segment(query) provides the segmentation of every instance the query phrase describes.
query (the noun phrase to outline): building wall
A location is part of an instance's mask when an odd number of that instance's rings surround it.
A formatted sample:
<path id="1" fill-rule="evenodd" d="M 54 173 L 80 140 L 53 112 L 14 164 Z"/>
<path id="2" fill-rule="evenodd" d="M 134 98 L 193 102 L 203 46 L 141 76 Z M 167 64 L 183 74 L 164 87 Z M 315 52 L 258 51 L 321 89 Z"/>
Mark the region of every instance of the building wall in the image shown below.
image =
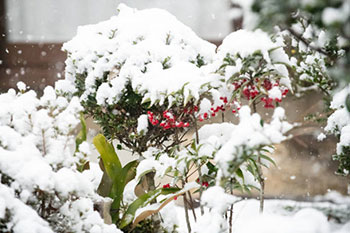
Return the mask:
<path id="1" fill-rule="evenodd" d="M 231 24 L 228 16 L 229 4 L 229 0 L 6 0 L 7 21 L 8 35 L 8 41 L 13 42 L 25 42 L 29 43 L 44 42 L 60 42 L 67 41 L 75 35 L 77 26 L 86 24 L 90 24 L 105 20 L 116 14 L 117 5 L 122 2 L 132 7 L 140 9 L 155 7 L 165 9 L 172 13 L 181 21 L 192 28 L 198 34 L 205 39 L 214 40 L 222 39 L 231 29 Z"/>

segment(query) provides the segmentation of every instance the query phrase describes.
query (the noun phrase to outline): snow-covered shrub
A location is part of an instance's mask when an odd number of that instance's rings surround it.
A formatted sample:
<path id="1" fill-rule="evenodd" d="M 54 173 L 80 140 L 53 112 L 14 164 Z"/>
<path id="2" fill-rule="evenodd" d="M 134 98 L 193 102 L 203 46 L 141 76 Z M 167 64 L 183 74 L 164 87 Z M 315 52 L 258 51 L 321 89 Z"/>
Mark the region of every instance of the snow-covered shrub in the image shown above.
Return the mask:
<path id="1" fill-rule="evenodd" d="M 328 1 L 286 1 L 280 2 L 275 0 L 259 1 L 249 1 L 231 0 L 236 4 L 242 6 L 242 10 L 238 10 L 243 14 L 243 18 L 255 18 L 249 25 L 243 25 L 248 29 L 259 28 L 272 32 L 274 39 L 280 43 L 284 44 L 283 48 L 290 59 L 290 68 L 289 70 L 294 92 L 304 92 L 308 90 L 319 90 L 327 97 L 327 101 L 330 101 L 329 96 L 339 80 L 339 78 L 345 78 L 348 69 L 349 57 L 348 49 L 349 45 L 349 33 L 347 29 L 350 15 L 350 10 L 346 10 L 349 6 L 349 1 L 333 1 L 332 3 Z M 337 13 L 339 17 L 328 21 L 329 12 Z M 337 69 L 333 68 L 337 65 Z"/>
<path id="2" fill-rule="evenodd" d="M 102 127 L 106 136 L 110 138 L 115 138 L 127 147 L 140 154 L 150 146 L 161 146 L 175 131 L 182 132 L 193 123 L 193 115 L 197 110 L 196 104 L 200 101 L 201 95 L 210 89 L 211 77 L 207 75 L 203 66 L 212 61 L 215 50 L 215 45 L 201 39 L 189 28 L 181 23 L 173 16 L 164 10 L 152 9 L 138 11 L 121 4 L 118 8 L 118 15 L 98 24 L 79 27 L 77 35 L 70 41 L 64 44 L 63 49 L 69 54 L 66 63 L 66 79 L 75 89 L 75 95 L 79 96 L 86 113 L 92 116 Z"/>
<path id="3" fill-rule="evenodd" d="M 284 48 L 290 58 L 291 63 L 290 76 L 295 93 L 311 90 L 320 90 L 324 96 L 328 108 L 331 101 L 331 109 L 327 109 L 319 116 L 313 113 L 312 118 L 323 121 L 332 113 L 332 109 L 337 111 L 331 115 L 328 121 L 327 131 L 335 133 L 340 139 L 340 143 L 337 147 L 337 155 L 333 157 L 340 162 L 339 173 L 346 173 L 349 162 L 345 140 L 346 136 L 347 113 L 345 107 L 345 98 L 349 99 L 348 95 L 344 94 L 348 88 L 350 68 L 350 0 L 340 0 L 330 1 L 326 0 L 312 1 L 300 1 L 288 0 L 284 1 L 272 0 L 261 1 L 257 0 L 248 1 L 232 0 L 234 3 L 242 6 L 242 10 L 238 10 L 241 15 L 245 18 L 245 26 L 250 29 L 258 27 L 275 34 L 277 31 L 276 40 L 282 41 L 286 45 Z M 341 93 L 337 93 L 332 101 L 333 90 L 337 91 L 343 88 L 345 88 Z"/>
<path id="4" fill-rule="evenodd" d="M 62 47 L 69 54 L 66 63 L 66 80 L 58 82 L 59 90 L 65 95 L 79 97 L 85 113 L 93 117 L 101 126 L 107 139 L 116 139 L 134 153 L 138 153 L 141 157 L 136 169 L 136 175 L 134 179 L 117 187 L 118 194 L 111 198 L 118 207 L 114 211 L 114 221 L 122 227 L 134 227 L 140 220 L 138 214 L 144 219 L 151 214 L 158 213 L 159 203 L 152 203 L 159 195 L 172 194 L 171 198 L 160 200 L 166 204 L 181 194 L 184 200 L 186 218 L 188 223 L 188 209 L 193 207 L 192 195 L 187 191 L 181 192 L 193 174 L 198 176 L 199 190 L 201 201 L 201 215 L 218 219 L 220 231 L 226 231 L 226 220 L 221 217 L 233 202 L 228 202 L 219 211 L 212 205 L 206 205 L 213 210 L 203 215 L 204 198 L 209 202 L 216 190 L 221 189 L 223 196 L 230 196 L 234 188 L 249 189 L 253 187 L 260 189 L 261 211 L 263 206 L 264 179 L 261 166 L 268 166 L 268 162 L 273 162 L 268 156 L 272 152 L 273 144 L 279 143 L 285 139 L 284 135 L 292 126 L 283 121 L 284 111 L 278 106 L 289 90 L 297 92 L 316 86 L 327 94 L 334 87 L 326 68 L 335 63 L 339 56 L 337 45 L 322 33 L 320 44 L 313 44 L 314 33 L 323 32 L 316 27 L 309 28 L 302 19 L 294 24 L 294 28 L 300 27 L 298 32 L 310 40 L 306 46 L 294 32 L 281 26 L 272 36 L 258 29 L 254 31 L 240 30 L 228 35 L 219 48 L 201 39 L 190 29 L 179 22 L 167 12 L 158 9 L 138 10 L 129 8 L 122 4 L 118 8 L 118 15 L 98 24 L 80 27 L 76 36 Z M 225 123 L 208 125 L 198 128 L 198 121 L 202 121 L 230 108 L 240 119 L 240 124 Z M 173 178 L 170 183 L 158 188 L 148 180 L 147 192 L 137 197 L 133 192 L 130 196 L 125 191 L 134 189 L 146 176 L 152 180 L 155 176 L 160 177 L 169 176 Z M 266 108 L 276 108 L 272 118 L 264 122 L 256 112 L 259 104 Z M 183 138 L 191 126 L 196 131 L 191 143 L 185 144 Z M 332 49 L 333 58 L 325 55 L 323 50 L 317 51 L 309 48 L 317 45 L 325 49 Z M 124 170 L 118 162 L 117 168 L 108 174 L 111 179 Z M 100 151 L 105 168 L 114 163 L 107 164 Z M 248 106 L 241 106 L 247 103 L 252 107 L 253 114 Z M 140 214 L 141 209 L 149 214 Z M 121 202 L 124 208 L 119 208 Z"/>
<path id="5" fill-rule="evenodd" d="M 333 156 L 334 159 L 339 161 L 339 167 L 337 173 L 343 175 L 347 176 L 350 171 L 350 115 L 348 107 L 349 105 L 347 96 L 350 94 L 350 87 L 348 86 L 343 89 L 334 95 L 333 99 L 330 106 L 334 111 L 329 117 L 327 123 L 325 130 L 329 133 L 335 134 L 339 139 L 336 150 L 336 155 Z"/>
<path id="6" fill-rule="evenodd" d="M 154 175 L 161 177 L 168 175 L 175 177 L 170 184 L 162 188 L 173 188 L 180 182 L 179 188 L 184 188 L 193 169 L 198 172 L 200 187 L 200 195 L 208 186 L 217 185 L 226 188 L 228 179 L 237 186 L 248 187 L 243 180 L 248 173 L 262 182 L 261 165 L 265 165 L 267 157 L 265 147 L 283 140 L 282 134 L 288 130 L 280 121 L 280 114 L 269 124 L 264 125 L 258 115 L 250 115 L 249 107 L 243 107 L 240 111 L 242 122 L 237 126 L 229 124 L 228 128 L 243 128 L 252 123 L 250 133 L 252 144 L 236 145 L 236 136 L 227 131 L 227 140 L 210 151 L 201 150 L 212 146 L 210 141 L 203 140 L 202 129 L 198 133 L 197 121 L 202 121 L 216 115 L 219 110 L 225 111 L 233 106 L 233 112 L 238 112 L 241 105 L 240 96 L 246 97 L 254 109 L 259 102 L 264 102 L 264 108 L 274 108 L 273 102 L 280 102 L 291 87 L 287 66 L 291 65 L 289 59 L 283 48 L 283 43 L 273 41 L 267 34 L 259 30 L 252 32 L 242 30 L 228 35 L 216 53 L 215 46 L 201 39 L 190 29 L 182 24 L 167 12 L 155 9 L 137 11 L 120 4 L 118 15 L 98 24 L 80 27 L 76 36 L 62 47 L 69 54 L 66 63 L 66 80 L 58 83 L 63 94 L 78 96 L 86 113 L 92 116 L 101 126 L 107 138 L 115 139 L 132 151 L 141 155 L 143 160 L 138 164 L 135 181 L 129 182 L 135 187 L 146 173 L 152 180 Z M 196 137 L 189 146 L 181 147 L 182 139 L 189 127 L 195 128 Z M 216 158 L 220 153 L 221 147 L 234 149 L 222 161 Z M 129 208 L 144 202 L 134 196 Z M 158 192 L 152 181 L 148 182 L 150 193 Z M 208 179 L 205 167 L 209 167 L 215 179 Z M 191 195 L 184 194 L 184 202 L 187 207 L 187 199 L 192 202 Z M 120 223 L 123 227 L 132 220 L 123 218 Z M 240 180 L 232 182 L 232 178 L 238 174 Z M 115 203 L 119 203 L 121 197 L 114 197 Z M 227 122 L 217 128 L 227 127 Z M 255 185 L 258 189 L 264 185 Z M 282 112 L 278 107 L 275 112 Z M 215 164 L 209 161 L 214 158 Z"/>
<path id="7" fill-rule="evenodd" d="M 208 124 L 203 126 L 199 131 L 199 143 L 201 146 L 198 153 L 200 155 L 212 155 L 211 157 L 214 161 L 219 173 L 215 176 L 217 180 L 217 184 L 224 184 L 222 181 L 232 179 L 240 180 L 249 177 L 249 173 L 254 176 L 258 173 L 256 163 L 258 163 L 258 157 L 262 157 L 260 163 L 266 164 L 268 158 L 265 154 L 273 152 L 267 147 L 281 142 L 286 139 L 285 133 L 292 128 L 292 125 L 284 121 L 284 110 L 281 108 L 276 108 L 274 114 L 270 123 L 264 123 L 261 118 L 257 113 L 251 115 L 249 106 L 243 106 L 239 113 L 240 122 L 236 125 L 231 123 Z M 251 184 L 254 185 L 254 183 L 246 182 Z"/>
<path id="8" fill-rule="evenodd" d="M 105 224 L 98 212 L 94 211 L 94 202 L 104 200 L 96 192 L 96 179 L 98 179 L 91 170 L 80 171 L 81 166 L 88 160 L 83 156 L 90 153 L 89 144 L 83 142 L 76 148 L 76 139 L 73 132 L 80 122 L 80 113 L 83 109 L 77 97 L 73 97 L 70 101 L 56 93 L 52 87 L 47 87 L 42 97 L 38 98 L 34 91 L 26 91 L 24 83 L 18 83 L 19 93 L 12 89 L 5 93 L 0 95 L 0 181 L 0 228 L 2 232 L 85 232 L 121 232 L 114 226 Z"/>
<path id="9" fill-rule="evenodd" d="M 218 49 L 217 57 L 217 61 L 220 66 L 217 72 L 223 76 L 226 83 L 231 86 L 231 92 L 230 99 L 240 102 L 241 97 L 245 97 L 251 104 L 261 100 L 266 108 L 274 108 L 273 102 L 281 102 L 283 97 L 285 97 L 289 89 L 291 89 L 291 84 L 287 67 L 290 63 L 288 56 L 283 49 L 283 45 L 272 41 L 268 34 L 260 30 L 253 31 L 239 30 L 228 35 Z"/>

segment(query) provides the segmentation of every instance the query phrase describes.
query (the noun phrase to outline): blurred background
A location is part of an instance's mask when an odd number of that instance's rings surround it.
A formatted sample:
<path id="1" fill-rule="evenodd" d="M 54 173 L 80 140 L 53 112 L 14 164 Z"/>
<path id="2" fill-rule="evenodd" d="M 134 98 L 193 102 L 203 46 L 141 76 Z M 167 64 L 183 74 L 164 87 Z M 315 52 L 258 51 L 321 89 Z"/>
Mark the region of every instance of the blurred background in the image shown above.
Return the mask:
<path id="1" fill-rule="evenodd" d="M 224 37 L 231 32 L 240 28 L 242 24 L 242 19 L 231 20 L 230 15 L 231 9 L 239 7 L 227 0 L 73 0 L 0 0 L 0 92 L 5 92 L 11 87 L 15 88 L 18 81 L 23 81 L 33 89 L 40 93 L 46 85 L 52 85 L 59 79 L 63 79 L 66 55 L 61 50 L 62 44 L 75 36 L 78 25 L 92 24 L 105 20 L 116 14 L 117 5 L 122 2 L 132 7 L 140 9 L 156 7 L 166 9 L 191 28 L 201 37 L 219 45 Z M 316 138 L 322 126 L 313 122 L 305 122 L 304 117 L 311 113 L 322 112 L 323 106 L 322 97 L 316 93 L 311 93 L 305 98 L 290 97 L 282 103 L 286 110 L 289 121 L 302 123 L 302 127 L 298 127 L 292 132 L 294 137 L 276 148 L 277 152 L 274 156 L 278 166 L 265 171 L 267 178 L 266 191 L 267 195 L 273 197 L 306 198 L 336 190 L 344 194 L 347 192 L 347 179 L 334 175 L 338 165 L 330 157 L 334 153 L 336 138 L 329 138 L 324 142 L 318 142 Z M 265 115 L 272 113 L 260 109 Z"/>

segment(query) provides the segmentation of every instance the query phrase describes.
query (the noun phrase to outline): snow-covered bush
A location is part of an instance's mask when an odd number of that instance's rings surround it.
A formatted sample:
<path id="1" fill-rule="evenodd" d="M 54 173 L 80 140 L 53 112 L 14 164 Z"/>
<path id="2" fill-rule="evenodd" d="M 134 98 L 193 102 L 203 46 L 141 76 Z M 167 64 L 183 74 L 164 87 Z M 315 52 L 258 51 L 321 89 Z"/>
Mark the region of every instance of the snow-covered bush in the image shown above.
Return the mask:
<path id="1" fill-rule="evenodd" d="M 325 130 L 329 133 L 335 134 L 339 139 L 336 150 L 336 155 L 333 156 L 334 159 L 339 161 L 339 167 L 337 173 L 343 175 L 347 176 L 350 171 L 350 125 L 349 102 L 348 104 L 349 99 L 346 97 L 350 94 L 349 85 L 334 95 L 333 99 L 330 106 L 334 111 L 329 117 L 327 123 Z"/>
<path id="2" fill-rule="evenodd" d="M 323 94 L 327 104 L 332 109 L 326 109 L 323 115 L 330 116 L 326 130 L 341 138 L 337 148 L 337 155 L 333 158 L 340 161 L 340 166 L 338 172 L 342 174 L 347 174 L 349 166 L 349 153 L 346 140 L 347 136 L 348 112 L 345 107 L 349 97 L 349 93 L 346 93 L 348 88 L 350 68 L 350 0 L 340 0 L 330 1 L 326 0 L 312 1 L 300 1 L 288 0 L 284 1 L 270 0 L 262 1 L 256 0 L 248 1 L 232 0 L 233 3 L 242 6 L 241 10 L 238 9 L 239 14 L 235 14 L 236 17 L 243 15 L 244 21 L 244 26 L 251 29 L 257 27 L 273 33 L 277 35 L 276 39 L 283 41 L 285 45 L 285 50 L 290 58 L 291 64 L 290 74 L 295 92 L 303 92 L 309 90 L 320 90 Z M 316 120 L 325 120 L 325 116 L 316 116 Z M 336 94 L 332 92 L 344 89 Z M 333 101 L 332 94 L 335 94 Z"/>
<path id="3" fill-rule="evenodd" d="M 63 49 L 69 54 L 66 63 L 66 80 L 76 87 L 74 94 L 79 95 L 86 112 L 94 118 L 102 127 L 106 136 L 110 138 L 116 138 L 125 146 L 140 154 L 150 146 L 160 147 L 175 131 L 182 132 L 193 122 L 193 113 L 197 111 L 196 105 L 200 99 L 201 95 L 209 89 L 211 80 L 202 67 L 211 61 L 215 52 L 215 45 L 201 39 L 189 28 L 181 23 L 173 16 L 164 10 L 154 9 L 138 11 L 122 4 L 118 6 L 119 15 L 95 25 L 80 27 L 76 36 L 70 41 L 64 44 Z"/>
<path id="4" fill-rule="evenodd" d="M 194 204 L 188 185 L 190 177 L 195 174 L 200 185 L 192 186 L 199 191 L 201 214 L 196 230 L 200 233 L 200 223 L 212 218 L 217 220 L 210 230 L 221 232 L 227 231 L 227 219 L 223 218 L 227 211 L 231 211 L 235 198 L 231 197 L 233 189 L 249 190 L 254 187 L 260 190 L 260 210 L 263 211 L 264 178 L 261 169 L 272 161 L 268 155 L 273 152 L 273 145 L 284 140 L 291 125 L 283 121 L 285 111 L 278 105 L 289 91 L 296 93 L 316 87 L 328 94 L 334 86 L 327 68 L 337 63 L 342 54 L 335 40 L 318 27 L 313 27 L 302 17 L 294 22 L 292 28 L 280 27 L 271 35 L 259 29 L 254 31 L 240 30 L 229 34 L 217 49 L 214 45 L 201 39 L 191 30 L 165 11 L 156 9 L 136 10 L 121 4 L 118 8 L 118 15 L 98 24 L 80 27 L 76 36 L 62 47 L 69 54 L 66 63 L 66 79 L 57 83 L 57 91 L 75 100 L 79 98 L 86 114 L 92 116 L 101 127 L 108 140 L 118 139 L 118 148 L 123 146 L 140 155 L 140 160 L 122 167 L 113 147 L 102 135 L 98 136 L 105 146 L 98 148 L 103 162 L 106 177 L 113 181 L 107 195 L 113 199 L 111 213 L 114 223 L 124 230 L 134 229 L 140 221 L 151 215 L 155 216 L 167 204 L 179 196 L 183 197 L 188 230 L 190 231 L 189 210 Z M 234 113 L 227 120 L 222 113 L 223 123 L 206 125 L 199 129 L 198 123 L 229 109 Z M 264 122 L 257 112 L 259 106 L 275 109 L 272 118 Z M 146 176 L 148 186 L 145 193 L 138 196 L 124 192 L 133 192 Z M 161 178 L 168 176 L 172 178 L 170 183 L 159 187 L 154 184 L 154 176 Z M 219 194 L 228 201 L 217 206 L 213 202 L 215 194 Z M 186 144 L 185 135 L 191 128 L 195 131 L 192 141 Z M 153 218 L 153 230 L 159 230 L 159 219 Z M 246 4 L 243 10 L 247 10 L 248 5 L 259 10 L 258 4 Z M 127 168 L 136 169 L 127 180 Z M 230 122 L 236 115 L 240 121 L 237 125 Z M 314 40 L 316 32 L 322 34 L 319 41 Z M 211 210 L 204 214 L 204 206 Z"/>
<path id="5" fill-rule="evenodd" d="M 85 141 L 80 141 L 80 145 L 76 146 L 76 139 L 73 132 L 80 122 L 80 113 L 83 109 L 78 98 L 74 97 L 70 100 L 57 94 L 51 86 L 46 88 L 42 97 L 38 98 L 34 91 L 27 91 L 24 83 L 19 83 L 20 92 L 11 89 L 6 93 L 0 95 L 0 181 L 0 228 L 2 232 L 46 232 L 120 232 L 115 226 L 105 224 L 98 212 L 94 211 L 94 202 L 104 200 L 96 192 L 96 185 L 99 179 L 91 169 L 80 172 L 81 168 L 88 160 L 85 156 L 90 153 L 89 144 Z"/>
<path id="6" fill-rule="evenodd" d="M 120 14 L 107 21 L 94 25 L 80 27 L 76 36 L 62 47 L 68 54 L 65 81 L 60 81 L 61 91 L 67 95 L 78 96 L 86 113 L 92 116 L 101 126 L 107 138 L 118 139 L 121 144 L 144 158 L 138 165 L 135 179 L 129 183 L 136 186 L 145 175 L 152 179 L 154 175 L 161 177 L 168 175 L 174 177 L 170 185 L 166 186 L 159 192 L 148 179 L 149 195 L 176 187 L 172 192 L 185 187 L 190 175 L 197 170 L 200 196 L 207 187 L 215 185 L 227 189 L 230 183 L 232 188 L 242 187 L 249 190 L 248 179 L 260 183 L 254 187 L 263 190 L 264 183 L 261 166 L 266 166 L 269 159 L 267 152 L 271 152 L 268 147 L 283 140 L 283 134 L 291 128 L 282 122 L 283 109 L 277 108 L 271 124 L 264 124 L 258 114 L 250 115 L 249 107 L 239 107 L 243 104 L 241 97 L 247 99 L 255 112 L 258 104 L 262 102 L 265 108 L 273 108 L 278 104 L 291 88 L 288 69 L 291 64 L 288 56 L 283 49 L 284 43 L 270 39 L 268 34 L 259 30 L 253 32 L 242 30 L 230 34 L 216 52 L 215 46 L 201 39 L 190 29 L 179 22 L 167 12 L 156 9 L 138 11 L 121 4 L 118 9 Z M 241 115 L 241 123 L 237 125 L 226 123 L 213 127 L 233 129 L 224 135 L 225 141 L 219 141 L 221 132 L 216 136 L 205 138 L 205 127 L 198 131 L 198 122 L 217 115 L 218 111 L 224 111 L 230 108 Z M 196 133 L 190 147 L 181 145 L 187 128 L 194 128 Z M 127 211 L 132 207 L 143 207 L 142 197 L 134 197 Z M 184 202 L 187 216 L 188 207 L 193 206 L 191 194 L 184 194 Z M 247 138 L 240 140 L 235 134 L 250 128 Z M 120 225 L 124 228 L 132 219 L 122 217 Z M 120 196 L 113 197 L 119 211 Z M 207 171 L 202 167 L 207 167 L 215 178 L 209 179 Z M 134 209 L 130 216 L 136 217 Z M 101 153 L 105 167 L 106 162 Z M 113 175 L 108 174 L 111 179 Z"/>
<path id="7" fill-rule="evenodd" d="M 226 84 L 234 86 L 229 89 L 233 89 L 231 94 L 230 99 L 240 102 L 242 96 L 249 100 L 251 104 L 262 100 L 265 108 L 274 108 L 273 102 L 281 102 L 283 97 L 285 97 L 291 87 L 288 70 L 287 68 L 290 62 L 288 57 L 283 48 L 284 44 L 273 42 L 267 33 L 260 30 L 252 31 L 240 30 L 230 34 L 224 39 L 222 44 L 218 48 L 217 59 L 220 66 L 217 72 L 224 77 Z"/>

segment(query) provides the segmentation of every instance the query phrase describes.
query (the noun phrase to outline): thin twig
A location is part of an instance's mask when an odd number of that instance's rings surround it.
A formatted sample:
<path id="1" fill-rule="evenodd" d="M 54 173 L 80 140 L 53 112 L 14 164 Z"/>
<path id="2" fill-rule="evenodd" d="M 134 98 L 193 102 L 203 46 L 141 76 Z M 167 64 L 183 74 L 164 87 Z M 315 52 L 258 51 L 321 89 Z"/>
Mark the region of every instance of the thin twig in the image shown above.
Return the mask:
<path id="1" fill-rule="evenodd" d="M 188 233 L 192 232 L 191 231 L 191 227 L 189 217 L 187 203 L 188 201 L 187 200 L 186 193 L 183 194 L 184 201 L 185 217 L 188 231 Z M 182 184 L 184 188 L 185 183 L 182 179 Z"/>
<path id="2" fill-rule="evenodd" d="M 203 190 L 202 183 L 202 179 L 201 166 L 199 162 L 198 161 L 197 167 L 198 165 L 198 171 L 200 187 L 199 190 L 200 211 L 202 216 L 204 215 L 204 208 L 201 201 Z M 193 112 L 194 123 L 195 129 L 196 141 L 197 145 L 199 142 L 199 138 L 198 127 L 197 120 Z"/>
<path id="3" fill-rule="evenodd" d="M 262 214 L 263 213 L 264 205 L 264 192 L 265 184 L 263 176 L 261 161 L 260 155 L 258 155 L 258 161 L 257 159 L 258 165 L 257 163 L 258 173 L 258 178 L 260 186 L 259 194 L 260 204 L 259 212 Z M 253 112 L 256 113 L 257 109 L 255 99 L 252 104 L 253 106 Z"/>
<path id="4" fill-rule="evenodd" d="M 229 233 L 232 233 L 232 225 L 233 209 L 233 204 L 231 204 L 230 209 L 229 224 Z M 233 194 L 232 181 L 232 177 L 230 180 L 230 192 L 232 196 Z"/>
<path id="5" fill-rule="evenodd" d="M 194 204 L 191 193 L 189 192 L 187 192 L 189 196 L 190 200 L 190 206 L 194 217 L 195 223 L 197 220 L 194 208 Z"/>
<path id="6" fill-rule="evenodd" d="M 321 48 L 320 47 L 316 47 L 312 45 L 311 44 L 310 42 L 305 39 L 302 35 L 298 33 L 294 30 L 291 28 L 287 28 L 288 31 L 299 40 L 303 42 L 306 46 L 313 50 L 318 52 L 324 55 L 329 57 L 330 56 L 332 55 L 328 53 Z"/>
<path id="7" fill-rule="evenodd" d="M 260 205 L 259 210 L 260 214 L 262 214 L 264 209 L 264 192 L 265 184 L 262 170 L 261 159 L 260 154 L 258 157 L 258 172 L 260 187 L 259 197 L 260 201 Z"/>

